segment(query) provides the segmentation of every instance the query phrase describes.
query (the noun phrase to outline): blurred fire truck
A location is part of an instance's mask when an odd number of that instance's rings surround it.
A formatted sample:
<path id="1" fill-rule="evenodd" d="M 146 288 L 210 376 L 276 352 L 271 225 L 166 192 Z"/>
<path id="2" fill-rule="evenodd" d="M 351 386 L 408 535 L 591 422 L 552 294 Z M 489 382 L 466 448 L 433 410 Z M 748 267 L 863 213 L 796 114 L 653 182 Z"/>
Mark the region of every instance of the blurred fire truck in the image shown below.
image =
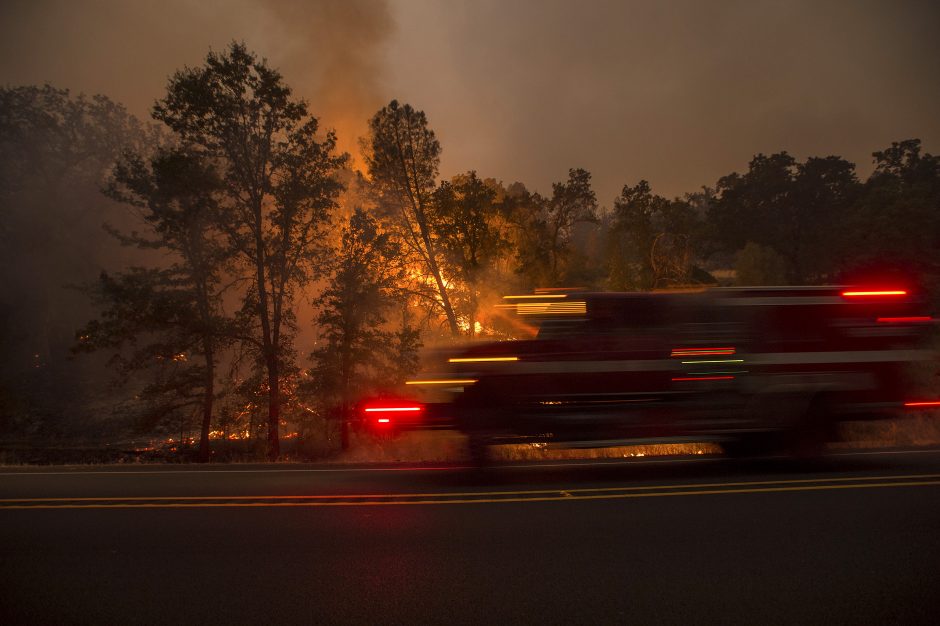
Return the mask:
<path id="1" fill-rule="evenodd" d="M 450 428 L 467 434 L 474 460 L 485 464 L 489 446 L 506 443 L 548 443 L 565 447 L 599 447 L 644 443 L 717 442 L 731 455 L 783 452 L 813 455 L 837 437 L 841 421 L 883 418 L 914 409 L 940 406 L 933 384 L 937 356 L 928 343 L 935 320 L 926 310 L 924 299 L 911 289 L 840 286 L 725 288 L 685 293 L 603 293 L 554 291 L 506 297 L 502 306 L 533 330 L 533 338 L 469 344 L 444 356 L 435 370 L 409 382 L 412 398 L 385 398 L 364 403 L 362 416 L 372 427 L 398 432 L 411 429 Z"/>

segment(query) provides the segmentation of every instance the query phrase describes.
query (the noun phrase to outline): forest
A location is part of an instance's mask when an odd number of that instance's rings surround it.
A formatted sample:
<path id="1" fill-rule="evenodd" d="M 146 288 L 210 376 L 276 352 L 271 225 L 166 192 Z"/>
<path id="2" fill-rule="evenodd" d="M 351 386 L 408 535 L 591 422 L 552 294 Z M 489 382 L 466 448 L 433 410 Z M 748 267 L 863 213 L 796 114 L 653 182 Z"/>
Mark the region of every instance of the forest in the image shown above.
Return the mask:
<path id="1" fill-rule="evenodd" d="M 0 347 L 0 436 L 10 442 L 171 440 L 194 459 L 205 460 L 232 448 L 276 460 L 287 447 L 307 458 L 328 457 L 349 441 L 342 435 L 362 397 L 395 391 L 420 367 L 423 350 L 456 342 L 511 337 L 517 330 L 494 306 L 503 295 L 550 287 L 629 291 L 701 288 L 714 285 L 790 285 L 843 283 L 903 275 L 940 302 L 940 158 L 927 152 L 917 138 L 901 138 L 887 146 L 873 146 L 869 175 L 860 177 L 855 164 L 835 155 L 798 159 L 784 151 L 754 155 L 742 172 L 731 172 L 680 197 L 665 197 L 627 171 L 618 197 L 596 198 L 590 172 L 574 164 L 546 190 L 493 178 L 485 166 L 446 178 L 439 173 L 443 147 L 432 128 L 433 113 L 394 99 L 372 115 L 356 156 L 337 151 L 335 131 L 322 127 L 311 105 L 296 97 L 279 72 L 243 44 L 236 43 L 173 75 L 145 121 L 105 95 L 77 95 L 52 85 L 0 87 Z"/>

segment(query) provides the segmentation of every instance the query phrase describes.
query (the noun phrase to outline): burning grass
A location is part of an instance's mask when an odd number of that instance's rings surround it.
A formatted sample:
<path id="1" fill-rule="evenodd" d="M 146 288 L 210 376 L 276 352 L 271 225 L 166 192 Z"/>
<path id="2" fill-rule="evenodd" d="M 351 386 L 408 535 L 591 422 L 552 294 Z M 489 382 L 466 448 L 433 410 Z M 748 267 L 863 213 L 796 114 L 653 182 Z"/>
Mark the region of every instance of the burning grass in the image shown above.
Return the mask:
<path id="1" fill-rule="evenodd" d="M 284 462 L 367 463 L 449 463 L 464 464 L 469 462 L 466 438 L 455 432 L 445 431 L 410 432 L 396 438 L 379 438 L 363 434 L 353 434 L 351 449 L 342 453 L 338 449 L 338 432 L 301 442 L 291 439 L 284 439 Z M 186 446 L 182 451 L 165 446 L 159 449 L 141 448 L 137 442 L 97 446 L 87 442 L 56 446 L 42 445 L 27 441 L 0 441 L 0 465 L 175 463 L 195 460 L 196 446 Z M 893 420 L 846 423 L 842 429 L 843 441 L 832 445 L 833 449 L 854 449 L 940 447 L 940 410 Z M 721 454 L 720 445 L 702 443 L 642 445 L 589 449 L 558 449 L 542 444 L 497 445 L 493 450 L 493 459 L 497 462 L 603 459 Z M 260 442 L 225 440 L 213 441 L 213 462 L 252 462 L 265 460 Z"/>
<path id="2" fill-rule="evenodd" d="M 394 439 L 378 439 L 366 436 L 355 438 L 350 450 L 342 454 L 338 461 L 350 463 L 389 462 L 419 462 L 464 463 L 469 461 L 466 438 L 458 433 L 448 431 L 407 433 Z M 492 454 L 495 462 L 595 459 L 618 459 L 640 457 L 715 454 L 721 453 L 720 447 L 713 444 L 670 444 L 642 445 L 589 449 L 558 449 L 542 444 L 514 444 L 494 446 Z"/>

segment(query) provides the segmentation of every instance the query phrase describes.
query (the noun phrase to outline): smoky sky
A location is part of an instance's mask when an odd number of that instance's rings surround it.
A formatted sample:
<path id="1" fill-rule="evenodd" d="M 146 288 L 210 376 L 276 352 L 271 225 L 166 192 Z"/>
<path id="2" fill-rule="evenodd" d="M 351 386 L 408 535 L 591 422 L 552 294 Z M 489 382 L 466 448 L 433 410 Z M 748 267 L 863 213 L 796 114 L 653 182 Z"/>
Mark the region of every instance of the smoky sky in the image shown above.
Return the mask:
<path id="1" fill-rule="evenodd" d="M 786 150 L 800 158 L 836 154 L 857 163 L 862 174 L 870 170 L 870 153 L 897 140 L 918 137 L 932 153 L 940 150 L 940 9 L 931 1 L 655 1 L 621 2 L 542 0 L 349 0 L 307 1 L 214 0 L 5 2 L 0 9 L 0 84 L 13 85 L 47 82 L 87 93 L 105 93 L 144 116 L 176 68 L 201 64 L 209 48 L 220 50 L 232 40 L 242 41 L 277 68 L 328 127 L 337 128 L 344 149 L 354 150 L 368 116 L 389 99 L 397 98 L 425 111 L 443 146 L 442 175 L 471 170 L 509 182 L 518 180 L 544 193 L 573 166 L 592 171 L 600 203 L 610 205 L 622 186 L 647 178 L 656 192 L 669 196 L 695 190 L 732 171 L 741 171 L 754 154 Z"/>

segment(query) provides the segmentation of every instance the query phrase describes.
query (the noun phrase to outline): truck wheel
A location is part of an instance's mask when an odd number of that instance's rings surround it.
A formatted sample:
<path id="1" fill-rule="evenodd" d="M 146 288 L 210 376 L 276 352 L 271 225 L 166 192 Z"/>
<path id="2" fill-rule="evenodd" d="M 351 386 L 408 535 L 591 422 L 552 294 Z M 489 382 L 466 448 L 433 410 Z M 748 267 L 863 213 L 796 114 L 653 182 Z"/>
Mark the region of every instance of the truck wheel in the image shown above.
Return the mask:
<path id="1" fill-rule="evenodd" d="M 468 449 L 471 462 L 476 469 L 484 469 L 492 465 L 491 444 L 486 436 L 474 434 L 468 435 Z"/>
<path id="2" fill-rule="evenodd" d="M 781 451 L 782 446 L 779 432 L 760 432 L 742 435 L 730 441 L 722 443 L 722 449 L 729 458 L 744 459 L 777 453 Z"/>
<path id="3" fill-rule="evenodd" d="M 789 455 L 797 459 L 810 460 L 818 458 L 824 455 L 829 441 L 835 439 L 834 434 L 836 429 L 827 405 L 824 399 L 817 397 L 810 404 L 802 418 L 788 434 L 787 451 Z"/>

